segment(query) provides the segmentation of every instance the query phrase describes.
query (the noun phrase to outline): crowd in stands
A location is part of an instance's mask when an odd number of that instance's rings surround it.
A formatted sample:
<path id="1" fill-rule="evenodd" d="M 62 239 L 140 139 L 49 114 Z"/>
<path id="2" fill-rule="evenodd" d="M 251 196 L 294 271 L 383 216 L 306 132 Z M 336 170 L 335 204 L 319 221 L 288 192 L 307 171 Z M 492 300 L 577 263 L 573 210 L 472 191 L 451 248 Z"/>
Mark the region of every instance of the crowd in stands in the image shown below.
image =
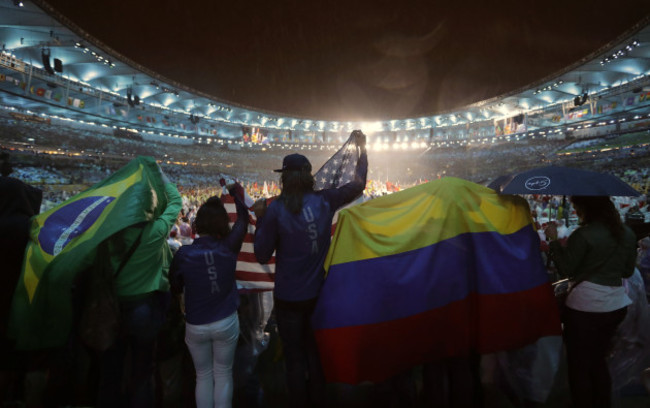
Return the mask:
<path id="1" fill-rule="evenodd" d="M 252 190 L 250 194 L 259 198 L 263 193 L 263 186 L 278 182 L 277 176 L 271 171 L 288 151 L 281 148 L 270 148 L 264 151 L 251 149 L 232 150 L 217 144 L 206 145 L 194 143 L 186 139 L 164 138 L 168 143 L 146 137 L 139 141 L 117 135 L 113 128 L 57 119 L 46 122 L 34 122 L 17 119 L 5 111 L 0 111 L 0 143 L 4 149 L 19 149 L 24 167 L 34 168 L 25 172 L 24 177 L 26 181 L 53 186 L 68 184 L 89 186 L 102 179 L 134 157 L 140 155 L 154 156 L 178 185 L 189 191 L 208 188 L 216 183 L 221 175 L 234 175 Z M 643 168 L 650 167 L 650 146 L 631 146 L 594 152 L 587 149 L 567 155 L 558 153 L 568 148 L 575 149 L 584 143 L 586 148 L 603 140 L 602 135 L 584 139 L 525 138 L 517 141 L 501 141 L 495 144 L 479 142 L 443 147 L 434 144 L 426 150 L 412 151 L 408 150 L 370 151 L 369 179 L 381 184 L 390 183 L 386 190 L 398 189 L 446 176 L 453 176 L 484 184 L 502 175 L 550 164 L 578 166 L 587 169 L 604 169 L 619 176 L 632 166 Z M 314 149 L 300 152 L 308 156 L 316 169 L 326 162 L 333 151 L 326 149 Z M 642 188 L 646 186 L 645 172 L 641 172 L 641 178 L 636 174 L 631 181 Z M 384 194 L 383 188 L 378 188 L 370 194 Z M 251 187 L 257 182 L 258 188 Z"/>
<path id="2" fill-rule="evenodd" d="M 114 165 L 101 165 L 95 162 L 87 162 L 83 159 L 51 156 L 38 156 L 36 160 L 29 165 L 15 168 L 14 177 L 43 189 L 44 193 L 42 211 L 49 209 L 105 178 L 119 167 Z M 470 159 L 453 158 L 442 171 L 419 177 L 390 178 L 382 177 L 375 178 L 372 176 L 384 176 L 380 171 L 375 171 L 369 178 L 365 193 L 366 199 L 388 194 L 425 182 L 448 176 L 464 178 L 486 185 L 503 173 L 497 170 L 480 172 L 475 168 L 476 164 Z M 164 171 L 178 186 L 180 191 L 196 207 L 204 200 L 220 190 L 218 183 L 221 177 L 230 177 L 230 169 L 222 173 L 214 166 L 199 167 L 170 164 L 161 164 Z M 607 170 L 643 193 L 650 191 L 650 166 L 642 162 L 642 167 L 609 163 Z M 252 198 L 269 197 L 279 194 L 279 180 L 270 170 L 267 174 L 258 178 L 252 173 L 237 177 Z M 491 164 L 499 161 L 492 156 L 488 156 Z M 476 153 L 476 158 L 485 153 Z M 41 159 L 44 165 L 37 165 Z M 473 167 L 464 167 L 464 163 Z M 505 153 L 512 153 L 509 149 Z"/>

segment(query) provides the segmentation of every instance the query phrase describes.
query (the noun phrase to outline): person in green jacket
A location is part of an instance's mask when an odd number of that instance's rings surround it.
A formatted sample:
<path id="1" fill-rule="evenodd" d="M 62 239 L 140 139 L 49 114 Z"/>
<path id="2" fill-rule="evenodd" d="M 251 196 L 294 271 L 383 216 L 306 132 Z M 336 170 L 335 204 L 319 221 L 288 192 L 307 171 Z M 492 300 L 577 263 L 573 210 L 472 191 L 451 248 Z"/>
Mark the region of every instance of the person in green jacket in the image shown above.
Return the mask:
<path id="1" fill-rule="evenodd" d="M 550 239 L 550 255 L 556 265 L 561 276 L 569 278 L 569 293 L 563 318 L 570 390 L 575 407 L 611 407 L 611 380 L 606 358 L 617 328 L 626 316 L 627 308 L 632 302 L 623 286 L 622 280 L 631 276 L 635 269 L 637 241 L 634 232 L 622 223 L 618 212 L 609 197 L 572 196 L 571 201 L 581 222 L 579 227 L 569 237 L 564 248 L 557 239 L 557 227 L 552 223 L 545 231 L 546 237 Z"/>
<path id="2" fill-rule="evenodd" d="M 122 266 L 123 257 L 111 256 L 113 270 L 120 270 L 114 282 L 120 305 L 121 334 L 113 346 L 100 355 L 100 380 L 97 407 L 154 407 L 154 364 L 157 336 L 164 322 L 170 299 L 170 288 L 168 273 L 172 258 L 172 253 L 167 242 L 167 237 L 182 207 L 182 199 L 176 187 L 163 176 L 165 183 L 165 194 L 166 206 L 151 221 L 128 228 L 122 232 L 121 239 L 113 239 L 109 244 L 109 251 L 114 254 L 131 254 Z M 123 375 L 125 366 L 130 368 L 126 395 L 122 392 L 124 381 Z"/>

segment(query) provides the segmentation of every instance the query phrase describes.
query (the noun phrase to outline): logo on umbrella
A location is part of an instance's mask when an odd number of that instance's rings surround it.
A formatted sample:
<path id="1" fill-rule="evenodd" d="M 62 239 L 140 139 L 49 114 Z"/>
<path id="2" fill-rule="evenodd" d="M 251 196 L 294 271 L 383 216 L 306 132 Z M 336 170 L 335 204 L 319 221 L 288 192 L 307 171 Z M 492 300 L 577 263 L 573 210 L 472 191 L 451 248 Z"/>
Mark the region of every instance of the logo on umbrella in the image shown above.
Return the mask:
<path id="1" fill-rule="evenodd" d="M 530 178 L 525 181 L 525 188 L 529 190 L 543 190 L 549 187 L 551 181 L 548 177 L 544 176 L 536 176 Z"/>

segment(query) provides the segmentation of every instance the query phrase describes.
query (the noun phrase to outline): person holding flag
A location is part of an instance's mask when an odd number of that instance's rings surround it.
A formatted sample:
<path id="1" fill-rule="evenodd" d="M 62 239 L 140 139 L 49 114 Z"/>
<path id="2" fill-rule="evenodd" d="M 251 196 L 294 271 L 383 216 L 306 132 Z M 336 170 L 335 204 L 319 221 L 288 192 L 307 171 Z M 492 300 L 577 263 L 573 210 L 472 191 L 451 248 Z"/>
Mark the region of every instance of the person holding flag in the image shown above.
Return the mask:
<path id="1" fill-rule="evenodd" d="M 131 356 L 128 388 L 131 406 L 145 407 L 153 405 L 153 371 L 156 335 L 162 325 L 169 296 L 168 270 L 172 255 L 166 239 L 182 205 L 181 197 L 174 184 L 169 182 L 154 158 L 141 155 L 105 179 L 61 204 L 32 218 L 25 258 L 12 302 L 9 333 L 16 342 L 16 348 L 24 350 L 40 350 L 63 347 L 77 328 L 80 334 L 87 332 L 76 325 L 72 299 L 74 289 L 79 289 L 80 278 L 95 276 L 102 271 L 111 271 L 116 296 L 120 306 L 119 317 L 120 323 L 118 340 L 107 342 L 101 349 L 101 374 L 98 406 L 126 406 L 125 397 L 122 393 L 123 373 L 127 355 Z M 88 318 L 90 325 L 100 326 L 102 322 Z"/>
<path id="2" fill-rule="evenodd" d="M 153 407 L 155 399 L 153 375 L 154 371 L 157 336 L 165 321 L 170 299 L 168 273 L 172 257 L 172 253 L 167 241 L 171 229 L 182 207 L 182 199 L 176 187 L 161 171 L 165 206 L 159 206 L 152 221 L 140 223 L 125 229 L 107 241 L 112 270 L 119 272 L 115 279 L 115 289 L 120 305 L 121 334 L 111 348 L 100 354 L 100 380 L 98 402 L 98 407 L 130 406 L 135 407 Z M 125 366 L 130 367 L 127 395 L 121 394 Z M 97 259 L 99 263 L 105 260 Z"/>
<path id="3" fill-rule="evenodd" d="M 239 304 L 239 298 L 235 277 L 237 259 L 246 233 L 249 220 L 248 209 L 244 203 L 244 191 L 239 183 L 230 186 L 229 191 L 234 198 L 237 209 L 237 219 L 231 230 L 229 223 L 229 216 L 220 198 L 216 196 L 210 197 L 198 210 L 194 224 L 196 231 L 199 235 L 192 244 L 182 246 L 174 257 L 170 273 L 173 292 L 178 295 L 184 294 L 186 318 L 186 329 L 185 340 L 191 354 L 196 372 L 196 384 L 195 395 L 197 407 L 230 407 L 232 403 L 233 387 L 232 369 L 239 333 L 239 321 L 237 311 Z"/>
<path id="4" fill-rule="evenodd" d="M 365 147 L 366 137 L 359 129 L 351 133 L 350 140 L 323 167 L 314 177 L 311 173 L 311 164 L 307 158 L 299 154 L 291 154 L 284 157 L 281 169 L 274 170 L 281 173 L 281 195 L 266 207 L 266 200 L 259 200 L 253 208 L 258 219 L 253 251 L 261 264 L 268 262 L 275 250 L 276 266 L 274 296 L 277 323 L 285 357 L 286 375 L 290 407 L 300 407 L 325 404 L 325 383 L 317 347 L 310 321 L 324 278 L 323 265 L 330 245 L 332 222 L 335 212 L 362 194 L 366 183 L 368 161 Z M 324 189 L 316 191 L 320 187 Z"/>

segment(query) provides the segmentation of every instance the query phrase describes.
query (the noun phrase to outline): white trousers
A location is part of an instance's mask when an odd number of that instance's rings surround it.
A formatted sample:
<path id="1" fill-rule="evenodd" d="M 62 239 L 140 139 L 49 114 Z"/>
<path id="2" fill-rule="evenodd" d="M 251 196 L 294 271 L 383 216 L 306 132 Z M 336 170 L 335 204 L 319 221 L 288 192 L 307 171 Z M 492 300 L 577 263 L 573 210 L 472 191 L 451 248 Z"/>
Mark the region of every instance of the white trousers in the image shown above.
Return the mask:
<path id="1" fill-rule="evenodd" d="M 237 312 L 219 321 L 203 325 L 196 325 L 186 324 L 185 340 L 193 360 L 196 372 L 196 387 L 195 394 L 197 408 L 230 408 L 232 404 L 233 386 L 232 369 L 239 333 L 239 322 Z"/>

